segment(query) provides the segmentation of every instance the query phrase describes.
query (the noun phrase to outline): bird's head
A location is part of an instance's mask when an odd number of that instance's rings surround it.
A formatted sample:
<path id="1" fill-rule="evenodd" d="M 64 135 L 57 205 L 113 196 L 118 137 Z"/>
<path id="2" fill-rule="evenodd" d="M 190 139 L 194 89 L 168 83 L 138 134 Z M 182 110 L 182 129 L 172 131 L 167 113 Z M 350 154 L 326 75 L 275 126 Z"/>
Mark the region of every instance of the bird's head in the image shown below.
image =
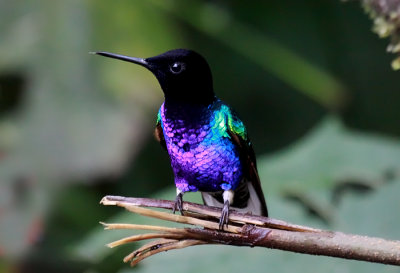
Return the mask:
<path id="1" fill-rule="evenodd" d="M 152 72 L 156 77 L 164 93 L 166 101 L 171 100 L 190 103 L 202 103 L 207 104 L 213 101 L 215 96 L 213 91 L 213 87 L 211 71 L 207 62 L 201 55 L 191 50 L 181 49 L 175 49 L 153 57 L 145 58 L 137 58 L 106 52 L 95 52 L 96 54 L 134 63 L 143 66 Z"/>

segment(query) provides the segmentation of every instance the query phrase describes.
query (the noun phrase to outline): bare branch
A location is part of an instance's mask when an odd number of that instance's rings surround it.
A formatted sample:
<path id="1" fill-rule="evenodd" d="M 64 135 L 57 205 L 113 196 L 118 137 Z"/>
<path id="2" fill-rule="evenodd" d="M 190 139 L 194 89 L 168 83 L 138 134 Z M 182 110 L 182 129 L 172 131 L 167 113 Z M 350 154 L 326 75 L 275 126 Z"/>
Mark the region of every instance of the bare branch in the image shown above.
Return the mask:
<path id="1" fill-rule="evenodd" d="M 271 218 L 239 213 L 232 211 L 229 216 L 229 226 L 222 231 L 218 229 L 218 221 L 221 213 L 220 209 L 187 202 L 183 203 L 184 216 L 149 209 L 144 207 L 161 208 L 171 210 L 173 206 L 173 201 L 139 198 L 128 198 L 116 196 L 107 196 L 102 199 L 101 203 L 105 205 L 115 205 L 123 207 L 132 212 L 154 218 L 197 226 L 197 228 L 173 228 L 158 226 L 127 224 L 108 224 L 102 223 L 106 229 L 121 229 L 152 230 L 158 232 L 127 237 L 109 244 L 109 248 L 130 242 L 148 239 L 160 239 L 147 244 L 125 257 L 124 262 L 131 262 L 132 267 L 144 259 L 160 252 L 202 244 L 220 244 L 240 246 L 255 246 L 278 249 L 307 254 L 321 255 L 395 265 L 400 265 L 400 241 L 393 241 L 377 238 L 326 231 L 292 224 Z"/>
<path id="2" fill-rule="evenodd" d="M 254 225 L 286 230 L 297 231 L 313 231 L 317 232 L 322 230 L 288 223 L 287 222 L 271 218 L 248 214 L 244 214 L 233 211 L 231 211 L 229 215 L 229 219 L 231 222 L 252 224 Z M 172 210 L 174 205 L 174 201 L 144 198 L 137 198 L 117 196 L 106 196 L 99 202 L 105 205 L 115 205 L 124 207 L 128 206 L 139 207 L 152 207 Z M 211 217 L 217 219 L 221 216 L 221 209 L 219 208 L 206 206 L 189 202 L 183 202 L 183 210 L 189 212 L 196 213 L 200 215 Z"/>

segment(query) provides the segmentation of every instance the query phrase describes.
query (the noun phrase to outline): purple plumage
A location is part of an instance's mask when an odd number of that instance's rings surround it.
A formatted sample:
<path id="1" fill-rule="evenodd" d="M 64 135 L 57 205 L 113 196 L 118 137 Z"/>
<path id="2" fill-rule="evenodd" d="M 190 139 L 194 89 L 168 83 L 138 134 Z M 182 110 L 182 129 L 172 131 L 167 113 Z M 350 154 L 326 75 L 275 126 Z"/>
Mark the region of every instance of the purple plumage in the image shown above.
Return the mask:
<path id="1" fill-rule="evenodd" d="M 166 147 L 171 159 L 171 164 L 175 177 L 175 183 L 177 188 L 183 193 L 189 191 L 197 191 L 214 192 L 235 189 L 243 177 L 242 166 L 239 156 L 238 148 L 233 144 L 230 137 L 227 132 L 228 128 L 227 123 L 227 113 L 224 112 L 229 108 L 217 99 L 213 103 L 207 106 L 201 105 L 190 105 L 170 103 L 164 103 L 161 107 L 159 113 L 161 125 L 163 130 Z"/>

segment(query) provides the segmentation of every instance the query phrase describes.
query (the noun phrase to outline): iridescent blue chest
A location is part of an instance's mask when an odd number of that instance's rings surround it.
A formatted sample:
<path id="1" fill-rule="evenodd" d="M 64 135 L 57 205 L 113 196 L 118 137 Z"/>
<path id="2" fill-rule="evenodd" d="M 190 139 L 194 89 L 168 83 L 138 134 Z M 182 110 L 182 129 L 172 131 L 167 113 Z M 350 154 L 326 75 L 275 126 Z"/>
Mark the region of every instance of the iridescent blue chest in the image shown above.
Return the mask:
<path id="1" fill-rule="evenodd" d="M 208 106 L 198 105 L 188 105 L 168 103 L 164 103 L 159 110 L 159 121 L 162 127 L 167 149 L 171 160 L 171 164 L 175 178 L 175 183 L 178 189 L 183 192 L 200 190 L 209 192 L 235 189 L 242 178 L 243 174 L 242 165 L 239 156 L 238 148 L 234 145 L 228 132 L 229 128 L 230 108 L 224 104 L 220 100 L 216 100 L 214 103 Z"/>

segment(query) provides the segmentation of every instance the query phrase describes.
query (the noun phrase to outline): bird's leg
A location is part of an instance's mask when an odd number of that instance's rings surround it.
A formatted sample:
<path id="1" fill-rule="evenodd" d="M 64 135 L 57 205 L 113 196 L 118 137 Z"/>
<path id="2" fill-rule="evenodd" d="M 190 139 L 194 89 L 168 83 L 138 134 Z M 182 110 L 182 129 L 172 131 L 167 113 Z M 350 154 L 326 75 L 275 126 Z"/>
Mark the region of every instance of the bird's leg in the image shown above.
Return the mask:
<path id="1" fill-rule="evenodd" d="M 177 188 L 177 193 L 172 213 L 175 214 L 176 210 L 179 210 L 182 216 L 183 214 L 183 210 L 182 206 L 183 202 L 183 192 L 178 189 Z"/>
<path id="2" fill-rule="evenodd" d="M 229 218 L 229 208 L 231 203 L 233 203 L 234 193 L 234 191 L 230 190 L 228 190 L 223 192 L 223 197 L 224 203 L 219 223 L 219 229 L 222 230 L 224 225 L 228 226 Z"/>

